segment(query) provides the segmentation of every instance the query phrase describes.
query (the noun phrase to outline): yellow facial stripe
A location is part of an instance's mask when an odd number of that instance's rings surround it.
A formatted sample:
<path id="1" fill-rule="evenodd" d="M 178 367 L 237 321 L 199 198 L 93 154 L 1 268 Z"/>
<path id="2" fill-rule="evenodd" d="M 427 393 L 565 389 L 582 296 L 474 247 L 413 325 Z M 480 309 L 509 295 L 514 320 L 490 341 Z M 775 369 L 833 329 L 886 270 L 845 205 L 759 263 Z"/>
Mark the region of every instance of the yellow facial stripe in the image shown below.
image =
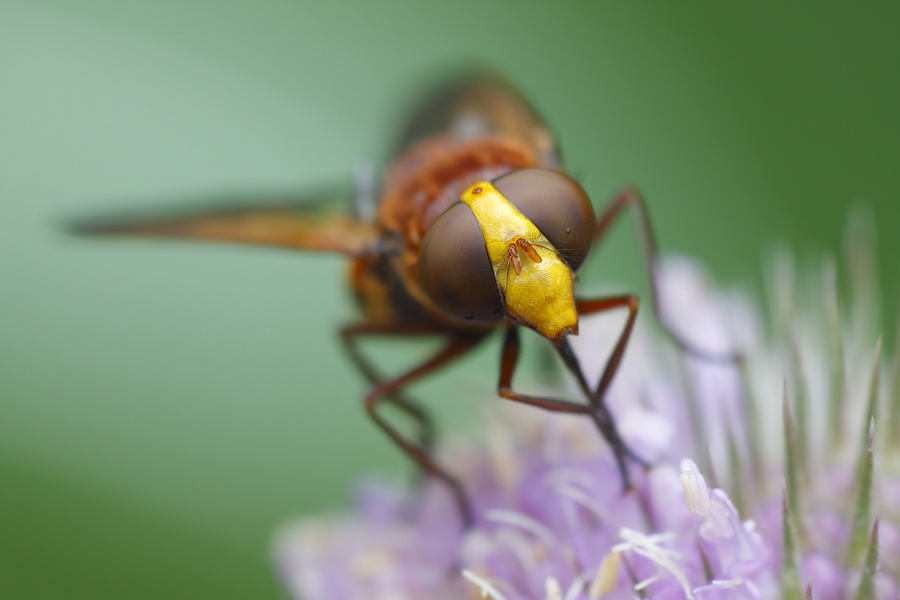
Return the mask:
<path id="1" fill-rule="evenodd" d="M 484 182 L 475 185 L 462 195 L 461 200 L 469 206 L 478 221 L 484 237 L 488 254 L 492 264 L 506 260 L 508 242 L 517 236 L 521 237 L 536 245 L 552 246 L 536 226 L 519 211 L 490 183 Z"/>
<path id="2" fill-rule="evenodd" d="M 460 199 L 472 209 L 481 229 L 486 248 L 507 313 L 515 319 L 559 344 L 568 333 L 577 333 L 577 313 L 574 306 L 573 277 L 571 269 L 540 230 L 488 182 L 482 182 L 467 190 Z"/>

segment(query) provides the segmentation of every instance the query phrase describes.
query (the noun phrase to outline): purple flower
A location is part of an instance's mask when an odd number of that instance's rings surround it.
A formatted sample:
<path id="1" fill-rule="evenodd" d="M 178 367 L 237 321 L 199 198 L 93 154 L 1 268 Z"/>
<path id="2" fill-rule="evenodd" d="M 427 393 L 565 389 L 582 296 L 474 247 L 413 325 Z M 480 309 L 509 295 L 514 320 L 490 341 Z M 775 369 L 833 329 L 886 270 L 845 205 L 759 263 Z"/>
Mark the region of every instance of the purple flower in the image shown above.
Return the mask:
<path id="1" fill-rule="evenodd" d="M 360 484 L 352 515 L 306 518 L 278 532 L 274 560 L 290 596 L 307 600 L 491 599 L 495 600 L 760 599 L 811 597 L 820 600 L 897 598 L 900 570 L 900 416 L 900 366 L 883 378 L 882 355 L 875 336 L 874 286 L 871 240 L 858 220 L 852 223 L 848 255 L 853 283 L 850 306 L 839 303 L 833 262 L 806 286 L 799 285 L 788 253 L 781 253 L 771 268 L 773 316 L 767 324 L 746 294 L 715 291 L 697 265 L 684 258 L 668 258 L 661 267 L 663 316 L 683 336 L 712 351 L 740 348 L 746 359 L 737 365 L 705 362 L 678 354 L 662 337 L 639 326 L 606 399 L 629 446 L 653 465 L 647 470 L 631 466 L 634 490 L 624 494 L 613 454 L 590 422 L 493 400 L 480 440 L 445 439 L 439 455 L 468 489 L 476 515 L 475 527 L 464 531 L 450 494 L 436 481 L 412 489 L 371 480 Z M 600 366 L 619 325 L 614 316 L 584 323 L 575 348 L 585 365 Z"/>

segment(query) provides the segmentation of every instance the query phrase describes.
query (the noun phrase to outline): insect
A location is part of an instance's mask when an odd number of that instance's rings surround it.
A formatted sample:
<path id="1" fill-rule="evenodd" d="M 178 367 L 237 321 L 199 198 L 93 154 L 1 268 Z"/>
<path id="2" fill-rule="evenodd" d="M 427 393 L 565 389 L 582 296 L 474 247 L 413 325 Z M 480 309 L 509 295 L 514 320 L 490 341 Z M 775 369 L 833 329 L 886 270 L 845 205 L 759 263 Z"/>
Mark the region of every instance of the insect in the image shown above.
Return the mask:
<path id="1" fill-rule="evenodd" d="M 584 415 L 592 419 L 613 450 L 625 488 L 630 487 L 626 460 L 646 464 L 626 446 L 603 399 L 625 352 L 640 304 L 636 294 L 586 299 L 574 296 L 574 274 L 619 215 L 632 209 L 642 236 L 644 256 L 656 307 L 656 244 L 642 196 L 631 187 L 620 193 L 595 217 L 591 202 L 579 184 L 563 172 L 559 151 L 549 129 L 517 91 L 493 76 L 471 75 L 454 81 L 432 94 L 412 113 L 396 144 L 394 162 L 383 176 L 378 193 L 371 178 L 358 178 L 355 213 L 334 211 L 326 201 L 303 197 L 156 217 L 112 219 L 74 223 L 76 233 L 175 237 L 334 252 L 346 255 L 351 260 L 350 285 L 362 309 L 363 319 L 342 329 L 341 338 L 349 356 L 372 386 L 364 398 L 365 409 L 374 422 L 425 472 L 445 482 L 452 491 L 465 524 L 475 518 L 461 484 L 432 457 L 433 425 L 424 407 L 402 391 L 408 384 L 434 371 L 475 347 L 496 328 L 504 330 L 498 392 L 501 397 L 552 411 Z M 519 327 L 529 327 L 550 341 L 584 393 L 586 403 L 521 394 L 513 389 L 513 377 L 520 351 Z M 578 333 L 579 316 L 625 308 L 629 314 L 596 387 L 589 386 L 567 337 Z M 443 335 L 447 342 L 433 355 L 396 377 L 383 377 L 359 348 L 359 339 L 374 336 L 422 336 Z M 417 434 L 408 438 L 381 414 L 383 403 L 392 403 L 416 422 Z M 697 356 L 719 359 L 693 347 L 669 332 L 678 345 Z"/>

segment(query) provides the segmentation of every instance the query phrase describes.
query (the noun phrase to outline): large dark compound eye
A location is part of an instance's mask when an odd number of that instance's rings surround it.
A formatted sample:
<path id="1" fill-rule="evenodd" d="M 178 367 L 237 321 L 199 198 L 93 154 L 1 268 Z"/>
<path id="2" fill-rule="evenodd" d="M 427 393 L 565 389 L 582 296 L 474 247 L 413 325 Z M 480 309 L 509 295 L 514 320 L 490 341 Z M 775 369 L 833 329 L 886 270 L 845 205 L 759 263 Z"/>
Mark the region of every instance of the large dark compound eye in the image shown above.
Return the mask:
<path id="1" fill-rule="evenodd" d="M 498 288 L 479 225 L 471 209 L 460 201 L 446 210 L 429 228 L 419 251 L 418 273 L 420 282 L 425 292 L 436 306 L 448 315 L 460 320 L 473 323 L 501 322 L 504 313 Z"/>
<path id="2" fill-rule="evenodd" d="M 574 271 L 582 264 L 591 246 L 595 225 L 594 212 L 588 196 L 578 183 L 569 177 L 559 172 L 533 168 L 514 171 L 497 179 L 492 182 L 498 191 L 526 217 L 533 222 L 554 246 Z"/>

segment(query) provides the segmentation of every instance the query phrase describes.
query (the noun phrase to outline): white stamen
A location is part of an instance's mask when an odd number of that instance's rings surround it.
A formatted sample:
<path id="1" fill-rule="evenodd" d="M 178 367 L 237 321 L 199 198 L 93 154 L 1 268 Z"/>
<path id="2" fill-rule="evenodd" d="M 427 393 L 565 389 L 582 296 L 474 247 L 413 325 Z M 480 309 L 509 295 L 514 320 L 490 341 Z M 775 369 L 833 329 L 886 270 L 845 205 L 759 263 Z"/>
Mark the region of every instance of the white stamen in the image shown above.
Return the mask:
<path id="1" fill-rule="evenodd" d="M 640 532 L 623 527 L 618 534 L 626 542 L 613 547 L 613 551 L 624 551 L 629 550 L 652 561 L 659 567 L 669 572 L 681 585 L 687 600 L 695 600 L 685 574 L 681 571 L 675 563 L 675 559 L 684 559 L 683 555 L 678 552 L 660 547 L 658 544 L 663 541 L 670 541 L 675 538 L 673 533 L 646 535 Z"/>
<path id="2" fill-rule="evenodd" d="M 739 578 L 738 579 L 722 580 L 716 580 L 714 579 L 707 585 L 699 587 L 693 590 L 695 593 L 715 590 L 728 589 L 732 589 L 745 583 L 744 580 Z"/>
<path id="3" fill-rule="evenodd" d="M 490 582 L 465 568 L 461 574 L 480 589 L 481 598 L 490 598 L 493 600 L 507 600 Z"/>
<path id="4" fill-rule="evenodd" d="M 545 582 L 546 600 L 563 600 L 561 588 L 559 584 L 556 579 L 552 577 L 548 577 Z"/>
<path id="5" fill-rule="evenodd" d="M 640 591 L 659 580 L 660 576 L 658 573 L 650 577 L 641 581 L 634 585 L 634 591 Z"/>
<path id="6" fill-rule="evenodd" d="M 576 600 L 581 594 L 585 587 L 586 582 L 583 576 L 579 576 L 573 580 L 566 592 L 564 600 Z"/>
<path id="7" fill-rule="evenodd" d="M 579 489 L 571 486 L 564 486 L 554 490 L 560 495 L 575 501 L 597 517 L 600 522 L 608 522 L 608 516 L 602 505 L 591 497 L 590 495 Z"/>
<path id="8" fill-rule="evenodd" d="M 520 532 L 512 530 L 505 530 L 498 533 L 495 537 L 498 547 L 506 547 L 517 558 L 526 572 L 529 572 L 536 568 L 538 561 L 535 545 L 524 538 Z"/>
<path id="9" fill-rule="evenodd" d="M 620 537 L 626 541 L 618 544 L 612 547 L 611 551 L 621 552 L 633 549 L 638 544 L 645 541 L 653 544 L 671 541 L 675 541 L 675 536 L 673 532 L 666 532 L 647 535 L 627 528 L 622 528 L 619 533 Z"/>
<path id="10" fill-rule="evenodd" d="M 487 520 L 514 526 L 518 527 L 534 535 L 549 549 L 554 548 L 559 546 L 553 534 L 539 522 L 532 518 L 520 512 L 507 510 L 489 510 L 486 515 Z"/>

